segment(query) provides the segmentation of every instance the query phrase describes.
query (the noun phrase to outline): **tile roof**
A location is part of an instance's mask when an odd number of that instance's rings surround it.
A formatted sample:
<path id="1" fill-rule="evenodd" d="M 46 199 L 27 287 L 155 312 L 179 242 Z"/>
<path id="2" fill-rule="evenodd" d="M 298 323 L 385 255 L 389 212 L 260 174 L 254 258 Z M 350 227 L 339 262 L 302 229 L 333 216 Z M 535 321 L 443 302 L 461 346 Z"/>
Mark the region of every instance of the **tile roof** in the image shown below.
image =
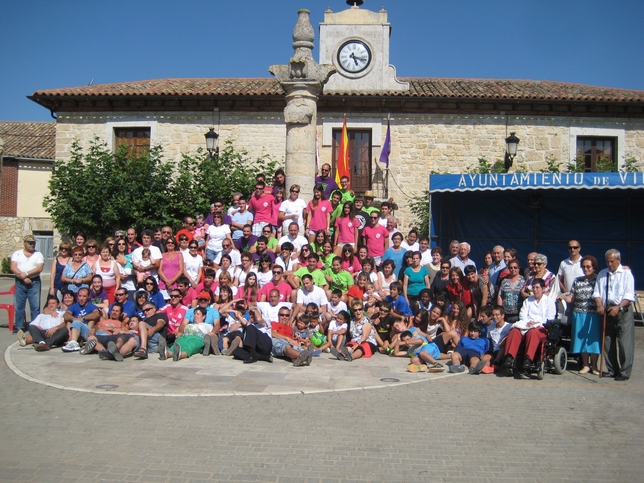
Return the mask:
<path id="1" fill-rule="evenodd" d="M 644 91 L 609 88 L 549 81 L 483 79 L 401 78 L 402 81 L 411 83 L 409 92 L 385 92 L 375 95 L 379 96 L 467 99 L 477 100 L 486 99 L 571 101 L 600 102 L 644 102 Z M 36 101 L 45 98 L 80 97 L 187 96 L 284 96 L 284 91 L 274 78 L 219 78 L 215 79 L 163 79 L 139 81 L 111 84 L 103 84 L 36 91 L 30 98 Z M 373 93 L 339 92 L 325 92 L 324 96 L 345 96 L 356 95 L 373 96 Z"/>
<path id="2" fill-rule="evenodd" d="M 56 126 L 56 122 L 30 122 L 8 121 L 0 121 L 0 138 L 5 142 L 3 156 L 8 157 L 55 160 L 55 148 Z"/>

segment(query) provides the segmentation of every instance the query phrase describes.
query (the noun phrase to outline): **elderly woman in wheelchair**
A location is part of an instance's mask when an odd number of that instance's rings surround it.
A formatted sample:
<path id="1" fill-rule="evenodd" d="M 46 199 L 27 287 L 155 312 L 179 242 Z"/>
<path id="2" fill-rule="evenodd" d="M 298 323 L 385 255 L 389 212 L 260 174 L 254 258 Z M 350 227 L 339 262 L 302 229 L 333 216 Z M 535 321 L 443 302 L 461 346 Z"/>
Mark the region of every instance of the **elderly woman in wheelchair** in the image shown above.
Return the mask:
<path id="1" fill-rule="evenodd" d="M 546 322 L 556 317 L 555 301 L 544 295 L 546 284 L 543 279 L 537 278 L 533 280 L 533 290 L 534 294 L 525 300 L 520 311 L 519 321 L 514 324 L 506 339 L 505 357 L 503 365 L 507 375 L 513 375 L 514 369 L 518 367 L 516 360 L 523 342 L 525 342 L 525 347 L 523 361 L 520 367 L 525 370 L 530 371 L 536 363 L 535 358 L 544 340 L 548 334 L 546 326 Z"/>

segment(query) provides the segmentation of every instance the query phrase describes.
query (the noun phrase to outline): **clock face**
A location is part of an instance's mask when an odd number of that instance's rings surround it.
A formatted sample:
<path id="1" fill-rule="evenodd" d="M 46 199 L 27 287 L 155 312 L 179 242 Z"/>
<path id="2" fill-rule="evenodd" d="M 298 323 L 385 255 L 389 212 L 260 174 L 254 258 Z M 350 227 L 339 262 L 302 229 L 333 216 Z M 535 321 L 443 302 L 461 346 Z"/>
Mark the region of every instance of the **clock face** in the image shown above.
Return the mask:
<path id="1" fill-rule="evenodd" d="M 338 61 L 341 67 L 346 71 L 350 73 L 357 73 L 361 72 L 367 68 L 371 61 L 371 53 L 368 47 L 363 42 L 357 41 L 348 41 L 341 46 L 338 52 Z"/>

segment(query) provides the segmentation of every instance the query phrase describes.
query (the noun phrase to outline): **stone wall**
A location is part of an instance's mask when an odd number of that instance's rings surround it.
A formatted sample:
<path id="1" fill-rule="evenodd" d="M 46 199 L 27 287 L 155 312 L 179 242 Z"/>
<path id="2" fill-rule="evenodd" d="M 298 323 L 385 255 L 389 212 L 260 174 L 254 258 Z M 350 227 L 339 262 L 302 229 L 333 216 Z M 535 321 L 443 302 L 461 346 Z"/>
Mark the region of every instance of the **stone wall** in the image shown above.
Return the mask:
<path id="1" fill-rule="evenodd" d="M 407 229 L 413 221 L 407 208 L 408 197 L 418 194 L 427 188 L 430 172 L 460 173 L 477 164 L 478 158 L 484 158 L 491 163 L 504 158 L 505 138 L 515 131 L 520 141 L 513 169 L 520 167 L 533 171 L 545 168 L 547 158 L 552 157 L 565 164 L 575 156 L 574 136 L 570 134 L 584 128 L 596 132 L 620 133 L 618 150 L 622 157 L 633 155 L 639 160 L 640 170 L 644 170 L 644 119 L 573 118 L 569 117 L 448 114 L 403 114 L 391 114 L 392 145 L 390 164 L 389 196 L 394 198 L 400 208 L 396 215 L 402 220 L 402 229 Z M 56 148 L 57 158 L 68 158 L 71 142 L 77 138 L 85 148 L 95 135 L 108 141 L 112 127 L 133 124 L 151 126 L 154 144 L 162 144 L 167 159 L 178 159 L 181 153 L 193 152 L 200 147 L 205 147 L 204 135 L 213 124 L 212 113 L 194 112 L 168 113 L 163 112 L 137 113 L 61 113 L 58 118 Z M 285 126 L 282 112 L 263 113 L 251 112 L 222 113 L 217 130 L 220 135 L 220 146 L 228 139 L 233 139 L 236 149 L 246 149 L 252 159 L 268 154 L 283 164 L 285 151 Z M 386 115 L 378 116 L 348 112 L 347 117 L 348 129 L 354 123 L 371 124 L 374 137 L 378 132 L 382 139 L 373 139 L 372 160 L 375 174 L 377 162 L 386 131 Z M 318 139 L 321 162 L 332 162 L 332 146 L 322 142 L 325 123 L 340 124 L 343 113 L 323 112 L 318 116 Z"/>
<path id="2" fill-rule="evenodd" d="M 17 217 L 0 217 L 0 259 L 11 255 L 14 251 L 23 247 L 23 240 L 25 236 L 32 234 L 36 231 L 53 231 L 54 239 L 54 248 L 58 247 L 61 241 L 60 235 L 49 218 Z"/>
<path id="3" fill-rule="evenodd" d="M 70 155 L 71 143 L 77 139 L 85 150 L 93 138 L 98 137 L 113 148 L 113 127 L 151 126 L 152 145 L 160 144 L 163 148 L 166 159 L 179 159 L 183 153 L 195 153 L 198 148 L 205 148 L 205 133 L 214 125 L 219 135 L 219 144 L 221 148 L 227 140 L 233 140 L 236 150 L 246 150 L 252 160 L 268 154 L 280 164 L 284 165 L 285 147 L 285 125 L 282 111 L 263 113 L 251 112 L 228 113 L 222 112 L 219 118 L 211 112 L 203 112 L 95 113 L 59 113 L 57 122 L 56 159 L 67 159 Z"/>

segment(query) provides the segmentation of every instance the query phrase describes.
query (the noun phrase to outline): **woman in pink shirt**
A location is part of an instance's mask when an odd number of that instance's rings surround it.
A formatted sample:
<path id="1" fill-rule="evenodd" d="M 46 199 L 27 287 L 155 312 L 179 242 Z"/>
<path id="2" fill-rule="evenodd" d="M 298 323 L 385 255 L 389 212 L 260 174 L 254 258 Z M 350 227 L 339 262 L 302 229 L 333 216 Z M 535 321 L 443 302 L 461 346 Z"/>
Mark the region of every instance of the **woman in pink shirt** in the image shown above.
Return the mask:
<path id="1" fill-rule="evenodd" d="M 359 224 L 355 219 L 353 211 L 353 204 L 349 202 L 344 203 L 341 215 L 336 218 L 334 236 L 334 253 L 338 256 L 342 256 L 343 248 L 344 245 L 349 244 L 353 246 L 354 252 L 357 248 L 357 244 Z"/>
<path id="2" fill-rule="evenodd" d="M 307 206 L 307 211 L 305 225 L 305 234 L 311 243 L 315 241 L 315 233 L 319 230 L 324 230 L 328 237 L 330 233 L 329 226 L 331 213 L 333 209 L 330 202 L 324 198 L 324 186 L 321 184 L 317 184 L 314 188 L 314 199 L 309 202 Z"/>

